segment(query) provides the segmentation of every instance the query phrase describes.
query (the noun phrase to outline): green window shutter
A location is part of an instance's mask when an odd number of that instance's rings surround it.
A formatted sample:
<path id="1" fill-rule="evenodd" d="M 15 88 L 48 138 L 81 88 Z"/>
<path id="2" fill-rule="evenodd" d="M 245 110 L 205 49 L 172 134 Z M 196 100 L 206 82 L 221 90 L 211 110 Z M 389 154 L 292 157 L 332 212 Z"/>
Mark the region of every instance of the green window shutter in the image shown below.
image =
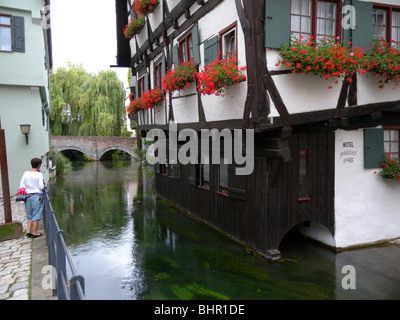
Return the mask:
<path id="1" fill-rule="evenodd" d="M 379 168 L 384 152 L 384 130 L 382 129 L 372 128 L 374 129 L 364 129 L 364 168 Z"/>
<path id="2" fill-rule="evenodd" d="M 162 80 L 164 76 L 167 72 L 166 67 L 166 61 L 165 56 L 162 57 L 161 66 L 161 78 Z"/>
<path id="3" fill-rule="evenodd" d="M 265 0 L 265 46 L 268 48 L 281 48 L 284 43 L 289 43 L 290 39 L 290 31 L 291 19 L 290 14 L 291 4 L 290 0 Z"/>
<path id="4" fill-rule="evenodd" d="M 364 49 L 366 52 L 367 48 L 372 48 L 373 32 L 373 26 L 372 22 L 373 14 L 373 2 L 368 2 L 356 0 L 353 0 L 353 5 L 355 9 L 356 17 L 356 29 L 352 30 L 352 46 Z"/>
<path id="5" fill-rule="evenodd" d="M 173 63 L 175 66 L 175 68 L 179 66 L 180 62 L 179 55 L 179 46 L 178 44 L 173 47 Z"/>
<path id="6" fill-rule="evenodd" d="M 219 38 L 220 37 L 216 36 L 204 42 L 204 63 L 207 67 L 207 65 L 212 63 L 218 56 L 219 50 L 220 52 L 219 45 Z"/>
<path id="7" fill-rule="evenodd" d="M 192 31 L 192 36 L 193 54 L 193 62 L 195 66 L 199 65 L 201 63 L 200 50 L 200 40 L 199 35 L 198 24 L 196 23 Z"/>
<path id="8" fill-rule="evenodd" d="M 25 38 L 24 21 L 24 17 L 13 16 L 12 19 L 12 25 L 13 45 L 13 51 L 16 52 L 25 52 Z"/>
<path id="9" fill-rule="evenodd" d="M 140 81 L 136 80 L 135 89 L 135 99 L 139 98 L 139 82 Z"/>

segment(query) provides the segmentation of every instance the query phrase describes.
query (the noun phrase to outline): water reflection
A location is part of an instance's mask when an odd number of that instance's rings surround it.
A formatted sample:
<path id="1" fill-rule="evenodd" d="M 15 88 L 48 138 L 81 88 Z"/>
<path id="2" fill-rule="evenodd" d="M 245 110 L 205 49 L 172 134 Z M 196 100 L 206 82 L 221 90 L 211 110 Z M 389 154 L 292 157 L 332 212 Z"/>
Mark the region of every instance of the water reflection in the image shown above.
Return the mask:
<path id="1" fill-rule="evenodd" d="M 400 283 L 398 261 L 400 247 L 394 245 L 383 248 L 371 248 L 337 254 L 291 235 L 284 239 L 281 248 L 284 257 L 280 263 L 271 264 L 256 258 L 246 252 L 242 247 L 182 214 L 167 201 L 157 198 L 154 193 L 154 178 L 143 173 L 137 163 L 114 162 L 75 164 L 74 169 L 63 178 L 58 178 L 50 187 L 53 206 L 56 211 L 60 227 L 66 232 L 66 239 L 78 271 L 86 279 L 86 295 L 88 299 L 185 299 L 389 299 L 400 299 Z M 354 265 L 357 271 L 357 290 L 344 290 L 342 286 L 342 267 L 349 264 Z"/>

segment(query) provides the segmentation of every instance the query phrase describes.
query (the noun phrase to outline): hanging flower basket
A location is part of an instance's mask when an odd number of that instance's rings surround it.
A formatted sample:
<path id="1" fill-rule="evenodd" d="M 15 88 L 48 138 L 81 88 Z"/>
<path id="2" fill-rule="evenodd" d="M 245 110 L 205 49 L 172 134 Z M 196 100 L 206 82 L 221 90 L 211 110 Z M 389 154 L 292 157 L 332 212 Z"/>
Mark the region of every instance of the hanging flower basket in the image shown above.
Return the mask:
<path id="1" fill-rule="evenodd" d="M 372 53 L 365 58 L 365 63 L 368 70 L 374 72 L 378 75 L 382 76 L 386 79 L 378 81 L 379 88 L 384 88 L 384 86 L 390 82 L 394 83 L 394 89 L 396 89 L 400 79 L 400 52 L 394 47 L 389 43 L 386 43 L 383 38 L 379 40 L 374 41 Z"/>
<path id="2" fill-rule="evenodd" d="M 302 35 L 299 39 L 292 37 L 291 46 L 285 45 L 280 52 L 281 58 L 276 66 L 281 64 L 285 66 L 295 74 L 309 74 L 318 75 L 326 79 L 337 78 L 344 77 L 345 81 L 353 82 L 351 76 L 355 71 L 365 74 L 366 70 L 362 68 L 364 61 L 364 52 L 361 48 L 345 46 L 333 38 L 320 40 L 316 43 L 314 37 L 304 41 Z M 338 79 L 334 82 L 338 84 Z M 350 46 L 351 42 L 347 43 Z"/>
<path id="3" fill-rule="evenodd" d="M 166 92 L 172 93 L 177 90 L 183 90 L 190 85 L 190 82 L 193 82 L 196 78 L 196 70 L 193 64 L 192 59 L 188 62 L 183 62 L 180 66 L 175 69 L 169 70 L 164 76 L 162 84 L 162 89 Z"/>
<path id="4" fill-rule="evenodd" d="M 382 160 L 381 165 L 382 170 L 379 173 L 375 172 L 375 174 L 377 174 L 382 177 L 387 178 L 394 179 L 399 182 L 400 182 L 400 159 L 396 158 L 392 158 L 390 153 L 385 153 Z"/>
<path id="5" fill-rule="evenodd" d="M 246 77 L 243 72 L 247 67 L 243 67 L 239 68 L 236 64 L 237 63 L 236 54 L 227 58 L 215 59 L 213 63 L 208 65 L 202 71 L 197 74 L 198 82 L 198 90 L 204 95 L 210 95 L 214 94 L 217 96 L 222 95 L 229 86 L 238 84 L 241 82 L 246 80 Z"/>
<path id="6" fill-rule="evenodd" d="M 142 110 L 146 110 L 155 108 L 164 98 L 164 93 L 161 89 L 157 88 L 150 90 L 145 93 L 140 97 L 132 100 L 132 95 L 130 95 L 130 98 L 131 102 L 127 110 L 129 114 L 133 115 Z"/>
<path id="7" fill-rule="evenodd" d="M 147 15 L 153 12 L 159 4 L 161 2 L 158 0 L 137 0 L 135 3 L 134 8 L 135 12 L 139 13 L 137 14 Z"/>
<path id="8" fill-rule="evenodd" d="M 140 32 L 143 28 L 145 24 L 145 17 L 143 16 L 138 16 L 140 17 L 131 20 L 125 27 L 123 31 L 126 38 L 127 39 L 129 40 L 134 36 Z"/>

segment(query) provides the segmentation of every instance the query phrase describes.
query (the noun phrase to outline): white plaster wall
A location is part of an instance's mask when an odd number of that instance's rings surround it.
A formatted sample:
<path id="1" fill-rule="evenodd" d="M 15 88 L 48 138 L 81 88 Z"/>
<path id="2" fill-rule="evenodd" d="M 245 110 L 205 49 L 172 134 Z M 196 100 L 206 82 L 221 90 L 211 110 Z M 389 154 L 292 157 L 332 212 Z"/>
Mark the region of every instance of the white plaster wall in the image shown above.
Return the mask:
<path id="1" fill-rule="evenodd" d="M 319 110 L 335 109 L 340 93 L 342 83 L 340 79 L 336 85 L 334 79 L 327 80 L 318 76 L 310 75 L 303 75 L 288 74 L 284 75 L 278 75 L 273 78 L 284 102 L 290 114 L 301 113 Z M 271 101 L 271 116 L 279 116 L 279 115 L 272 100 Z"/>
<path id="2" fill-rule="evenodd" d="M 173 109 L 175 121 L 177 123 L 194 123 L 199 122 L 198 107 L 198 99 L 197 95 L 190 95 L 196 92 L 195 83 L 191 83 L 189 87 L 184 90 L 185 91 L 178 93 L 182 96 L 189 95 L 189 96 L 182 98 L 177 98 L 172 100 Z"/>
<path id="3" fill-rule="evenodd" d="M 363 244 L 400 237 L 400 183 L 389 179 L 385 179 L 374 174 L 380 169 L 364 169 L 363 130 L 348 131 L 340 130 L 336 131 L 335 154 L 335 224 L 336 230 L 335 239 L 337 247 L 345 247 Z M 344 147 L 343 142 L 352 142 L 352 147 Z"/>
<path id="4" fill-rule="evenodd" d="M 163 19 L 162 1 L 160 1 L 160 3 L 157 7 L 154 12 L 148 15 L 150 23 L 153 29 L 154 27 L 153 31 L 162 23 Z"/>
<path id="5" fill-rule="evenodd" d="M 377 76 L 371 72 L 367 72 L 367 75 L 359 75 L 358 80 L 358 104 L 360 105 L 377 102 L 400 100 L 400 86 L 394 90 L 394 84 L 392 83 L 385 84 L 384 88 L 380 89 L 378 85 L 378 81 L 385 79 L 381 76 Z"/>
<path id="6" fill-rule="evenodd" d="M 207 122 L 223 120 L 238 119 L 243 119 L 244 107 L 247 95 L 247 82 L 242 82 L 237 85 L 230 86 L 224 95 L 225 96 L 214 96 L 202 95 L 203 106 Z"/>

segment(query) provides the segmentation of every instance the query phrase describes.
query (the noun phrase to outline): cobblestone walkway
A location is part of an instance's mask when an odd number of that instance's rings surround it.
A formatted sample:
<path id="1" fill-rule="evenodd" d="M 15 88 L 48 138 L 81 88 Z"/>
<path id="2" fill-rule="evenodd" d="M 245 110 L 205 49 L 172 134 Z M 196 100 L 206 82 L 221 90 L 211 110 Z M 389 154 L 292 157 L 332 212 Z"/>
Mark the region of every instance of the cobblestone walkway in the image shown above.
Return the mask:
<path id="1" fill-rule="evenodd" d="M 0 243 L 0 300 L 29 300 L 30 298 L 31 269 L 32 259 L 32 240 L 27 238 L 25 236 L 18 239 L 7 240 Z M 25 213 L 25 207 L 23 203 L 17 203 L 14 198 L 11 199 L 12 213 L 12 220 L 14 221 L 22 222 L 23 231 L 26 231 L 27 223 Z M 4 223 L 4 212 L 3 197 L 0 193 L 0 223 Z"/>

